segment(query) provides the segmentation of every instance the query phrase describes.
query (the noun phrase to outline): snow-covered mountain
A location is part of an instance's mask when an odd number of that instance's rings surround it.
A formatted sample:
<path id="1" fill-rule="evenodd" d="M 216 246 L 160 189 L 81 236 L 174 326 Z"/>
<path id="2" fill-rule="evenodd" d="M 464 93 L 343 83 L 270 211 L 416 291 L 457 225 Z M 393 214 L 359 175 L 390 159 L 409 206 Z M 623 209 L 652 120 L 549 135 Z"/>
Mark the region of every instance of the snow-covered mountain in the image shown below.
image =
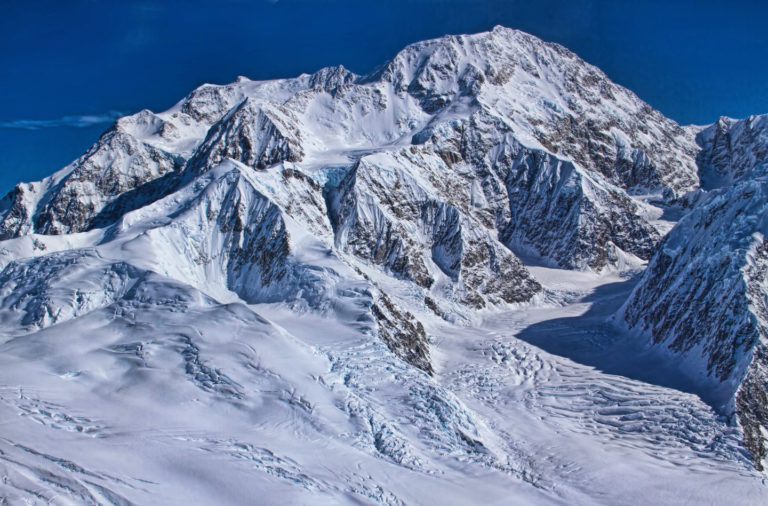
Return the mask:
<path id="1" fill-rule="evenodd" d="M 759 116 L 740 121 L 722 119 L 699 134 L 702 150 L 699 155 L 704 185 L 720 189 L 701 197 L 702 202 L 676 225 L 661 244 L 638 286 L 619 314 L 635 332 L 649 334 L 653 343 L 669 350 L 679 357 L 681 369 L 726 413 L 737 413 L 744 431 L 745 443 L 761 469 L 767 457 L 768 409 L 768 290 L 765 282 L 768 269 L 768 221 L 768 182 L 765 171 L 768 160 L 768 116 Z"/>
<path id="2" fill-rule="evenodd" d="M 632 287 L 625 275 L 653 261 L 622 313 L 634 329 L 660 311 L 662 301 L 696 307 L 702 298 L 680 284 L 668 293 L 653 285 L 686 276 L 710 250 L 730 258 L 743 250 L 723 289 L 738 302 L 730 321 L 754 322 L 763 283 L 752 242 L 755 210 L 765 200 L 759 183 L 744 177 L 765 152 L 756 146 L 749 161 L 740 160 L 763 137 L 758 119 L 743 128 L 726 120 L 706 129 L 678 126 L 566 49 L 499 26 L 488 33 L 445 37 L 412 45 L 365 77 L 336 66 L 291 79 L 201 86 L 164 113 L 144 111 L 120 119 L 79 159 L 43 181 L 20 184 L 0 202 L 0 414 L 15 417 L 0 440 L 1 493 L 13 500 L 48 500 L 59 492 L 75 502 L 252 502 L 255 493 L 292 502 L 461 503 L 508 501 L 559 503 L 621 503 L 648 486 L 662 503 L 679 498 L 760 501 L 767 493 L 741 444 L 742 429 L 695 395 L 629 374 L 615 375 L 537 346 L 538 339 L 559 339 L 543 322 L 576 317 L 589 343 L 615 340 L 604 320 Z M 765 390 L 764 370 L 741 356 L 757 348 L 759 328 L 746 339 L 726 328 L 695 336 L 721 362 L 701 373 L 714 385 L 758 407 L 740 410 L 746 448 L 756 456 Z M 751 207 L 728 207 L 734 215 L 699 233 L 698 227 L 730 193 L 752 184 Z M 678 236 L 687 253 L 677 268 L 660 260 Z M 726 251 L 714 240 L 736 225 L 744 234 Z M 711 330 L 714 312 L 703 308 L 695 325 Z M 675 216 L 693 209 L 658 247 Z M 738 180 L 742 186 L 707 192 Z"/>
<path id="3" fill-rule="evenodd" d="M 107 225 L 129 209 L 147 204 L 146 194 L 157 199 L 156 187 L 172 187 L 171 175 L 183 172 L 191 178 L 228 158 L 255 169 L 292 163 L 309 172 L 327 171 L 329 166 L 350 167 L 372 152 L 411 157 L 414 164 L 451 176 L 469 207 L 464 212 L 481 220 L 490 229 L 508 239 L 510 247 L 539 254 L 558 266 L 600 268 L 615 262 L 618 249 L 645 258 L 657 237 L 644 212 L 625 195 L 666 191 L 667 201 L 698 187 L 694 134 L 670 121 L 626 90 L 610 82 L 604 74 L 558 45 L 545 43 L 521 32 L 501 28 L 475 36 L 453 36 L 411 45 L 370 76 L 359 77 L 339 67 L 287 80 L 254 83 L 243 78 L 227 86 L 202 86 L 164 114 L 145 111 L 118 121 L 88 153 L 54 176 L 39 183 L 19 185 L 3 204 L 2 238 L 30 233 L 69 233 Z M 522 223 L 548 220 L 550 207 L 562 208 L 563 218 L 578 230 L 554 245 Z M 516 197 L 529 184 L 541 185 L 538 205 L 531 206 Z M 519 165 L 540 165 L 540 175 L 519 180 Z M 430 181 L 439 190 L 455 192 L 449 181 Z M 635 215 L 634 226 L 621 219 L 615 224 L 617 215 Z M 149 183 L 163 175 L 169 178 L 160 185 Z"/>

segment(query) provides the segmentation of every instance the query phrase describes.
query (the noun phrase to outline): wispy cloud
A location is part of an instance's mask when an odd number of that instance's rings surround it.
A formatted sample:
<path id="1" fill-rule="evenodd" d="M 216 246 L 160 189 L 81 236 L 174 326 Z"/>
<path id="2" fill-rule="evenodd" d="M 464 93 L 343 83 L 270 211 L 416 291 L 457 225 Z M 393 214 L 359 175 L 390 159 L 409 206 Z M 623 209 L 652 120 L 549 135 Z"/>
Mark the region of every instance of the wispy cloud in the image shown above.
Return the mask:
<path id="1" fill-rule="evenodd" d="M 32 130 L 37 130 L 45 128 L 60 127 L 87 127 L 99 124 L 110 123 L 124 114 L 118 111 L 111 110 L 103 114 L 93 115 L 82 115 L 66 116 L 56 119 L 47 119 L 39 120 L 23 119 L 4 122 L 0 122 L 0 128 L 10 128 Z"/>

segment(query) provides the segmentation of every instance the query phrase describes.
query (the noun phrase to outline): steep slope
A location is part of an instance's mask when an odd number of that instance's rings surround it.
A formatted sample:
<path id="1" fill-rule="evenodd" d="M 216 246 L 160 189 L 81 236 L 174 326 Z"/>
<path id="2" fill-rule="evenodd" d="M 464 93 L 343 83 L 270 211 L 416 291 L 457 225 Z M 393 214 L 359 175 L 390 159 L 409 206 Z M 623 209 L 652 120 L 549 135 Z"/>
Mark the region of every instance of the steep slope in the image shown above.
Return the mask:
<path id="1" fill-rule="evenodd" d="M 300 161 L 304 155 L 301 145 L 301 134 L 295 119 L 282 107 L 256 104 L 252 99 L 246 98 L 220 121 L 212 127 L 197 154 L 189 164 L 199 167 L 210 167 L 228 158 L 238 160 L 246 165 L 261 169 L 283 161 Z"/>
<path id="2" fill-rule="evenodd" d="M 516 134 L 524 142 L 571 159 L 581 166 L 600 173 L 616 185 L 637 191 L 665 187 L 678 194 L 697 186 L 694 156 L 697 150 L 690 133 L 655 111 L 629 91 L 611 82 L 601 71 L 561 46 L 544 42 L 524 32 L 497 27 L 492 32 L 470 36 L 451 36 L 415 44 L 408 47 L 366 80 L 392 83 L 396 93 L 409 95 L 417 99 L 423 110 L 430 113 L 460 102 L 466 97 L 514 124 Z"/>
<path id="3" fill-rule="evenodd" d="M 410 149 L 396 154 L 369 155 L 360 159 L 331 194 L 330 209 L 337 247 L 361 259 L 383 266 L 401 278 L 412 281 L 440 298 L 444 297 L 478 308 L 503 302 L 512 303 L 528 301 L 540 288 L 517 258 L 495 239 L 488 229 L 466 214 L 466 203 L 461 194 L 446 195 L 432 185 L 445 166 L 438 156 L 415 156 Z"/>
<path id="4" fill-rule="evenodd" d="M 637 287 L 620 312 L 620 316 L 636 332 L 648 335 L 656 346 L 665 348 L 678 357 L 681 371 L 692 379 L 711 401 L 726 413 L 737 413 L 744 432 L 744 441 L 759 468 L 765 465 L 768 422 L 768 364 L 766 350 L 768 343 L 768 309 L 766 283 L 768 268 L 768 180 L 761 176 L 714 193 L 702 204 L 681 220 L 664 240 Z"/>
<path id="5" fill-rule="evenodd" d="M 760 115 L 741 120 L 722 117 L 714 124 L 701 130 L 697 135 L 696 139 L 701 148 L 697 158 L 703 188 L 708 190 L 730 185 L 744 178 L 754 171 L 764 171 L 768 162 L 768 115 Z"/>
<path id="6" fill-rule="evenodd" d="M 102 212 L 120 197 L 162 176 L 179 170 L 184 160 L 175 155 L 143 142 L 124 130 L 119 121 L 114 127 L 104 134 L 88 152 L 57 174 L 37 183 L 22 183 L 0 201 L 0 238 L 9 238 L 30 233 L 61 234 L 86 230 L 101 219 L 108 219 Z M 143 196 L 139 196 L 136 207 L 152 201 Z"/>
<path id="7" fill-rule="evenodd" d="M 419 134 L 417 140 L 440 156 L 448 167 L 464 177 L 445 190 L 450 195 L 466 195 L 467 209 L 489 227 L 493 227 L 507 246 L 516 252 L 541 258 L 556 266 L 572 269 L 601 269 L 607 266 L 620 264 L 625 260 L 623 252 L 648 260 L 660 235 L 644 217 L 643 204 L 633 201 L 623 189 L 612 184 L 598 173 L 580 167 L 569 160 L 558 157 L 542 149 L 526 147 L 515 137 L 513 124 L 480 110 L 465 121 L 439 124 Z M 434 179 L 447 179 L 441 174 Z"/>

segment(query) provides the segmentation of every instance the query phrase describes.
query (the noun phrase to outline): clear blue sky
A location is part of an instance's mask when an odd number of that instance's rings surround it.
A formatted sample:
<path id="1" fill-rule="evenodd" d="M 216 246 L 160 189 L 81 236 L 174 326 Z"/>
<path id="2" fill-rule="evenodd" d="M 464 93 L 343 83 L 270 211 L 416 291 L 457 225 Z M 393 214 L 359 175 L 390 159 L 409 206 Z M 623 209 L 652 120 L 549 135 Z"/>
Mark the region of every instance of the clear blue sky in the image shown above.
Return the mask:
<path id="1" fill-rule="evenodd" d="M 143 108 L 164 110 L 202 82 L 227 83 L 242 75 L 257 79 L 293 76 L 338 63 L 362 74 L 387 60 L 406 44 L 448 33 L 470 33 L 489 29 L 498 24 L 520 29 L 567 46 L 670 117 L 682 123 L 710 124 L 721 115 L 740 117 L 768 112 L 768 2 L 764 0 L 699 1 L 679 0 L 420 0 L 257 0 L 115 1 L 97 0 L 22 1 L 0 0 L 0 194 L 18 182 L 38 179 L 61 168 L 88 148 L 108 126 L 116 111 L 129 114 Z"/>

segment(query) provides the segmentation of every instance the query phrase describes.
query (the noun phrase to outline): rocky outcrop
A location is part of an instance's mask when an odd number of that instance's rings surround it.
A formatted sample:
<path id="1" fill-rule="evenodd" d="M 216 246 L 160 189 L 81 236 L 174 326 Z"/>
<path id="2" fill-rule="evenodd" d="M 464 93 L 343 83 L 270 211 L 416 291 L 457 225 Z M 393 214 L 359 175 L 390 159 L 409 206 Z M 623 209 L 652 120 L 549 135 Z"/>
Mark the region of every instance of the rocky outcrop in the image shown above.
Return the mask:
<path id="1" fill-rule="evenodd" d="M 34 211 L 33 202 L 37 197 L 37 189 L 35 183 L 20 183 L 0 200 L 0 239 L 7 239 L 24 235 L 30 231 L 33 221 L 31 215 Z"/>
<path id="2" fill-rule="evenodd" d="M 602 180 L 596 175 L 580 170 L 570 162 L 564 161 L 544 152 L 521 149 L 512 162 L 505 181 L 510 201 L 510 220 L 502 234 L 503 239 L 513 250 L 520 249 L 553 261 L 557 266 L 572 269 L 592 268 L 598 270 L 608 265 L 616 265 L 619 261 L 619 250 L 644 259 L 650 258 L 661 235 L 640 214 L 637 206 L 624 191 Z"/>
<path id="3" fill-rule="evenodd" d="M 448 196 L 432 186 L 426 175 L 437 177 L 436 169 L 446 169 L 438 157 L 432 154 L 422 159 L 408 149 L 401 153 L 392 155 L 376 155 L 362 158 L 349 172 L 332 195 L 329 208 L 337 247 L 357 257 L 382 266 L 400 278 L 412 281 L 426 290 L 431 290 L 440 296 L 458 300 L 475 308 L 504 302 L 511 303 L 528 301 L 541 289 L 517 258 L 497 240 L 489 229 L 465 212 L 460 193 Z"/>
<path id="4" fill-rule="evenodd" d="M 436 153 L 446 167 L 432 177 L 434 184 L 454 202 L 463 202 L 465 209 L 497 234 L 512 251 L 530 257 L 537 257 L 554 266 L 571 269 L 600 269 L 620 263 L 625 253 L 644 259 L 650 258 L 661 235 L 646 218 L 638 205 L 625 190 L 612 184 L 596 172 L 583 169 L 569 160 L 558 157 L 544 150 L 525 147 L 515 137 L 512 125 L 484 110 L 480 110 L 467 119 L 432 125 L 415 136 L 413 142 Z M 444 173 L 449 171 L 461 174 L 453 183 Z"/>
<path id="5" fill-rule="evenodd" d="M 408 363 L 422 370 L 428 374 L 432 375 L 434 371 L 430 358 L 428 337 L 422 324 L 410 312 L 398 309 L 386 294 L 382 294 L 378 301 L 371 306 L 371 311 L 376 323 L 378 336 L 393 353 Z"/>
<path id="6" fill-rule="evenodd" d="M 102 136 L 92 148 L 60 173 L 38 183 L 20 184 L 7 196 L 3 199 L 5 211 L 0 216 L 0 238 L 9 238 L 30 233 L 53 234 L 64 234 L 88 230 L 106 207 L 122 196 L 162 176 L 179 170 L 183 159 L 139 140 L 116 125 Z"/>

